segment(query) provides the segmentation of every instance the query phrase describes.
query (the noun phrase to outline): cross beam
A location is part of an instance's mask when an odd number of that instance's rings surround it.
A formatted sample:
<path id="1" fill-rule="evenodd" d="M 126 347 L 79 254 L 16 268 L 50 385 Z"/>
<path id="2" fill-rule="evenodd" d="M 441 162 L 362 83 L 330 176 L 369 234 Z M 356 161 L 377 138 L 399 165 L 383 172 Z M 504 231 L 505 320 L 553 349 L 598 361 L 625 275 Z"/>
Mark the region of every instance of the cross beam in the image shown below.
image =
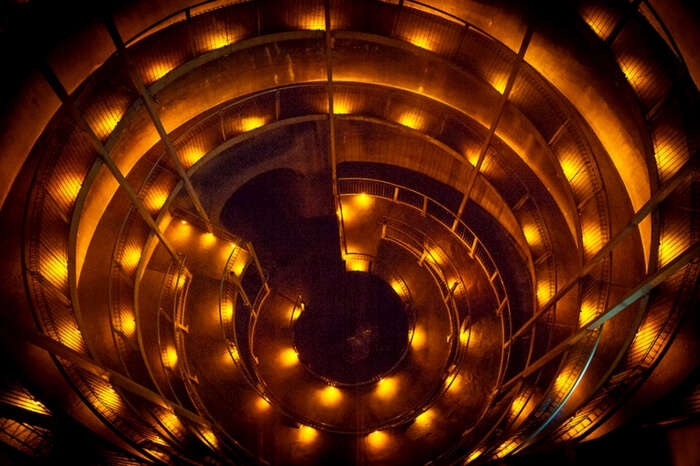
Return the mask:
<path id="1" fill-rule="evenodd" d="M 114 162 L 106 148 L 83 117 L 72 98 L 67 92 L 51 68 L 46 63 L 41 63 L 40 66 L 42 74 L 53 90 L 81 129 L 88 135 L 90 142 L 102 161 L 107 167 L 118 183 L 125 191 L 140 215 L 175 260 L 180 260 L 175 250 L 161 231 L 131 185 Z"/>
<path id="2" fill-rule="evenodd" d="M 167 151 L 171 158 L 179 176 L 183 181 L 186 191 L 196 210 L 205 223 L 209 232 L 211 232 L 211 222 L 189 178 L 163 125 L 161 120 L 153 98 L 144 85 L 134 68 L 122 39 L 111 16 L 106 16 L 104 21 L 107 29 L 114 43 L 133 84 L 140 95 L 145 105 L 147 111 Z"/>

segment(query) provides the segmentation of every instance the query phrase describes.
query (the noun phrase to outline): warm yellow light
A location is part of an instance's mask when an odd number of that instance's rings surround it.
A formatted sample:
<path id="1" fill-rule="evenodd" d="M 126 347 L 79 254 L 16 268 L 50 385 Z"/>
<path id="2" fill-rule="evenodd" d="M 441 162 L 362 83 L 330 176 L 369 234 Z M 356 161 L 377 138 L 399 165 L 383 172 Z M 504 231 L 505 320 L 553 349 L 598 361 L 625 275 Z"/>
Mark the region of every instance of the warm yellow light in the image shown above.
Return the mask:
<path id="1" fill-rule="evenodd" d="M 302 19 L 301 23 L 300 25 L 302 29 L 309 30 L 326 30 L 325 22 L 325 18 L 323 12 L 318 14 L 310 15 Z"/>
<path id="2" fill-rule="evenodd" d="M 229 348 L 229 356 L 236 362 L 238 362 L 240 358 L 239 352 L 236 346 L 230 343 Z"/>
<path id="3" fill-rule="evenodd" d="M 168 430 L 172 431 L 176 431 L 181 428 L 181 424 L 177 416 L 171 411 L 167 411 L 159 417 L 161 422 Z"/>
<path id="4" fill-rule="evenodd" d="M 393 280 L 390 284 L 391 287 L 398 296 L 403 298 L 407 297 L 408 294 L 407 289 L 403 283 L 397 280 Z"/>
<path id="5" fill-rule="evenodd" d="M 369 446 L 373 449 L 377 449 L 381 448 L 387 443 L 388 437 L 386 433 L 381 431 L 374 431 L 367 436 L 367 442 Z"/>
<path id="6" fill-rule="evenodd" d="M 221 317 L 225 324 L 226 323 L 231 322 L 231 321 L 233 317 L 233 305 L 230 301 L 225 301 L 221 303 Z"/>
<path id="7" fill-rule="evenodd" d="M 659 266 L 662 267 L 669 263 L 690 246 L 690 235 L 686 235 L 678 231 L 663 231 L 659 240 L 658 256 Z"/>
<path id="8" fill-rule="evenodd" d="M 207 429 L 202 432 L 203 438 L 211 445 L 216 448 L 218 445 L 218 440 L 216 436 L 211 430 Z"/>
<path id="9" fill-rule="evenodd" d="M 68 276 L 67 263 L 67 259 L 64 255 L 58 256 L 53 255 L 41 262 L 40 268 L 41 270 L 41 274 L 52 283 L 60 288 L 66 285 Z"/>
<path id="10" fill-rule="evenodd" d="M 75 351 L 81 352 L 83 349 L 83 339 L 81 331 L 75 326 L 71 324 L 63 325 L 59 330 L 59 338 L 62 343 Z"/>
<path id="11" fill-rule="evenodd" d="M 331 386 L 329 386 L 319 391 L 319 397 L 323 405 L 328 406 L 333 406 L 337 404 L 342 400 L 342 394 L 338 388 Z"/>
<path id="12" fill-rule="evenodd" d="M 60 187 L 61 192 L 72 202 L 76 199 L 82 186 L 82 180 L 77 176 L 71 176 L 66 178 L 61 182 Z"/>
<path id="13" fill-rule="evenodd" d="M 199 147 L 188 147 L 181 153 L 182 163 L 188 168 L 194 165 L 198 161 L 206 154 L 205 150 Z"/>
<path id="14" fill-rule="evenodd" d="M 368 260 L 358 258 L 354 258 L 350 255 L 345 257 L 346 269 L 347 271 L 351 271 L 368 272 L 370 263 Z"/>
<path id="15" fill-rule="evenodd" d="M 141 250 L 137 248 L 132 246 L 127 246 L 123 252 L 121 260 L 121 266 L 125 271 L 130 272 L 134 270 L 138 264 L 141 257 Z"/>
<path id="16" fill-rule="evenodd" d="M 152 189 L 145 197 L 143 202 L 145 207 L 151 211 L 156 212 L 160 210 L 167 200 L 168 194 L 165 190 L 159 189 Z"/>
<path id="17" fill-rule="evenodd" d="M 365 193 L 361 193 L 355 197 L 355 205 L 360 208 L 363 209 L 369 208 L 372 205 L 373 201 L 372 197 Z"/>
<path id="18" fill-rule="evenodd" d="M 409 112 L 403 112 L 398 119 L 398 123 L 402 125 L 413 129 L 420 130 L 424 123 L 422 116 L 416 111 Z"/>
<path id="19" fill-rule="evenodd" d="M 121 331 L 127 336 L 132 336 L 136 328 L 136 324 L 134 316 L 131 312 L 123 312 L 120 318 Z"/>
<path id="20" fill-rule="evenodd" d="M 270 407 L 270 403 L 266 399 L 262 397 L 258 397 L 256 400 L 255 405 L 256 409 L 261 412 L 267 411 Z"/>
<path id="21" fill-rule="evenodd" d="M 428 50 L 434 50 L 434 44 L 430 40 L 426 33 L 414 33 L 406 38 L 407 41 L 416 46 Z"/>
<path id="22" fill-rule="evenodd" d="M 244 270 L 248 262 L 248 255 L 245 251 L 241 249 L 234 258 L 233 262 L 230 266 L 232 271 L 236 276 L 240 277 Z"/>
<path id="23" fill-rule="evenodd" d="M 637 94 L 642 94 L 654 84 L 653 76 L 649 73 L 648 68 L 642 60 L 633 56 L 624 56 L 619 58 L 618 62 L 621 70 Z"/>
<path id="24" fill-rule="evenodd" d="M 200 244 L 204 247 L 209 247 L 213 245 L 216 241 L 216 237 L 210 232 L 206 232 L 201 235 L 200 242 Z"/>
<path id="25" fill-rule="evenodd" d="M 266 118 L 258 116 L 254 116 L 252 117 L 248 117 L 241 120 L 240 127 L 243 132 L 245 132 L 253 130 L 263 126 L 266 124 Z"/>
<path id="26" fill-rule="evenodd" d="M 470 329 L 465 329 L 460 332 L 460 343 L 464 344 L 465 345 L 469 342 L 470 334 Z"/>
<path id="27" fill-rule="evenodd" d="M 517 442 L 514 438 L 513 440 L 508 440 L 502 443 L 498 448 L 496 453 L 496 457 L 500 458 L 504 457 L 513 451 L 517 446 Z"/>
<path id="28" fill-rule="evenodd" d="M 527 224 L 522 227 L 523 233 L 527 242 L 531 247 L 535 247 L 541 245 L 541 238 L 538 227 L 533 224 Z"/>
<path id="29" fill-rule="evenodd" d="M 165 350 L 163 357 L 163 362 L 166 367 L 172 369 L 176 366 L 178 360 L 178 356 L 177 351 L 174 346 L 168 346 Z"/>
<path id="30" fill-rule="evenodd" d="M 146 75 L 146 79 L 149 84 L 158 80 L 164 76 L 174 68 L 170 63 L 162 62 L 156 62 L 147 70 Z"/>
<path id="31" fill-rule="evenodd" d="M 292 348 L 287 348 L 282 351 L 279 356 L 279 361 L 283 367 L 290 367 L 296 365 L 299 361 L 297 352 Z"/>
<path id="32" fill-rule="evenodd" d="M 316 438 L 318 434 L 315 428 L 305 425 L 301 425 L 298 430 L 298 438 L 301 443 L 307 444 L 313 442 Z"/>
<path id="33" fill-rule="evenodd" d="M 514 399 L 511 405 L 511 413 L 514 415 L 518 415 L 524 407 L 527 401 L 527 397 L 524 395 L 520 395 L 520 396 Z"/>
<path id="34" fill-rule="evenodd" d="M 467 463 L 468 463 L 472 462 L 480 456 L 482 452 L 482 450 L 475 450 L 467 457 L 465 465 Z"/>
<path id="35" fill-rule="evenodd" d="M 591 322 L 595 318 L 597 313 L 597 309 L 594 303 L 589 301 L 585 300 L 582 303 L 579 315 L 579 326 L 583 327 L 585 325 Z"/>
<path id="36" fill-rule="evenodd" d="M 123 112 L 121 109 L 111 109 L 105 117 L 101 119 L 94 125 L 91 126 L 95 134 L 99 139 L 103 139 L 111 134 L 114 129 L 122 118 Z"/>
<path id="37" fill-rule="evenodd" d="M 334 100 L 333 105 L 333 114 L 348 114 L 353 113 L 352 105 L 348 98 L 340 99 Z"/>
<path id="38" fill-rule="evenodd" d="M 509 76 L 507 73 L 497 73 L 492 76 L 489 80 L 489 82 L 500 94 L 504 93 L 506 88 Z"/>
<path id="39" fill-rule="evenodd" d="M 383 399 L 387 399 L 392 397 L 396 392 L 398 384 L 396 378 L 385 378 L 381 379 L 377 382 L 376 393 L 377 396 Z"/>
<path id="40" fill-rule="evenodd" d="M 554 386 L 555 390 L 561 393 L 568 391 L 571 386 L 573 382 L 573 377 L 569 370 L 564 369 L 558 376 L 555 381 Z"/>
<path id="41" fill-rule="evenodd" d="M 414 330 L 411 340 L 411 346 L 415 349 L 421 349 L 425 345 L 426 341 L 426 336 L 425 332 L 421 326 L 417 326 Z"/>
<path id="42" fill-rule="evenodd" d="M 540 306 L 542 306 L 548 302 L 552 298 L 550 283 L 548 279 L 538 281 L 537 290 L 537 299 Z"/>
<path id="43" fill-rule="evenodd" d="M 430 409 L 425 411 L 419 415 L 415 418 L 415 422 L 418 426 L 423 427 L 425 427 L 429 425 L 432 421 L 435 415 L 435 414 L 432 409 Z"/>
<path id="44" fill-rule="evenodd" d="M 582 225 L 582 240 L 585 254 L 590 255 L 594 255 L 602 246 L 602 236 L 600 226 L 594 223 Z"/>
<path id="45" fill-rule="evenodd" d="M 447 387 L 448 392 L 453 392 L 458 391 L 461 386 L 462 380 L 461 375 L 460 377 L 457 373 L 446 379 L 445 383 Z"/>
<path id="46" fill-rule="evenodd" d="M 560 157 L 560 164 L 565 177 L 570 182 L 577 175 L 581 168 L 581 164 L 577 162 L 575 155 L 571 154 L 567 154 Z"/>
<path id="47" fill-rule="evenodd" d="M 299 318 L 303 311 L 303 307 L 301 306 L 293 305 L 290 309 L 289 313 L 288 314 L 291 321 L 294 322 Z"/>
<path id="48" fill-rule="evenodd" d="M 110 386 L 105 384 L 95 387 L 95 393 L 99 401 L 106 406 L 113 409 L 118 409 L 121 405 L 121 400 L 119 396 L 115 390 Z"/>
<path id="49" fill-rule="evenodd" d="M 208 39 L 207 43 L 208 47 L 208 50 L 214 50 L 225 47 L 233 43 L 233 39 L 231 41 L 226 33 L 222 33 L 218 34 L 211 35 Z"/>
<path id="50" fill-rule="evenodd" d="M 651 347 L 658 332 L 654 330 L 653 326 L 646 323 L 640 326 L 635 336 L 631 346 L 632 346 L 631 351 L 638 352 L 642 350 L 646 351 Z"/>

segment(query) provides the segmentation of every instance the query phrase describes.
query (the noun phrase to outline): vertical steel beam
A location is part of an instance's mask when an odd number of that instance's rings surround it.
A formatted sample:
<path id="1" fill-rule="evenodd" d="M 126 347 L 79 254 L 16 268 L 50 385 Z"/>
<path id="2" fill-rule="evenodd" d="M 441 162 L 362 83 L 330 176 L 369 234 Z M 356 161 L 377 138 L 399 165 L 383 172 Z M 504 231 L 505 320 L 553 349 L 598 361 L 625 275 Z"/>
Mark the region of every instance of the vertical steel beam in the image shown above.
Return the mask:
<path id="1" fill-rule="evenodd" d="M 168 153 L 171 157 L 174 165 L 179 176 L 183 181 L 186 191 L 196 210 L 199 215 L 205 222 L 208 231 L 211 232 L 211 223 L 191 182 L 162 123 L 153 98 L 147 90 L 136 72 L 127 52 L 126 47 L 117 29 L 111 16 L 106 16 L 104 21 L 107 29 L 114 43 L 133 84 L 140 95 L 145 105 L 147 111 Z"/>
<path id="2" fill-rule="evenodd" d="M 40 63 L 41 72 L 55 93 L 69 112 L 77 124 L 88 136 L 93 148 L 97 151 L 98 155 L 122 188 L 123 188 L 140 215 L 155 234 L 170 254 L 176 261 L 180 260 L 175 250 L 166 238 L 154 221 L 151 215 L 145 207 L 132 186 L 131 186 L 112 159 L 104 145 L 96 135 L 82 115 L 71 97 L 67 92 L 51 68 L 46 63 Z"/>

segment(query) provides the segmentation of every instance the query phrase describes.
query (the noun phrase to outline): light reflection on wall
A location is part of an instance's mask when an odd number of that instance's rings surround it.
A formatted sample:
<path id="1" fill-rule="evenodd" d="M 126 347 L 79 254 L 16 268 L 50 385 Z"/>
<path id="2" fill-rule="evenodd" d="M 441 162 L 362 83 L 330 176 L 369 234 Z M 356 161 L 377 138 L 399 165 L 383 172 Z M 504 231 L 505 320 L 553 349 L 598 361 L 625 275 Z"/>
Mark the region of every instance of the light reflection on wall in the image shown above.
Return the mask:
<path id="1" fill-rule="evenodd" d="M 378 381 L 375 392 L 378 397 L 384 399 L 388 399 L 395 395 L 398 387 L 398 382 L 395 376 L 388 378 L 383 378 Z"/>
<path id="2" fill-rule="evenodd" d="M 299 360 L 297 352 L 292 348 L 286 348 L 280 352 L 279 356 L 279 360 L 280 364 L 284 367 L 291 367 L 297 364 Z"/>
<path id="3" fill-rule="evenodd" d="M 417 350 L 423 348 L 426 342 L 426 334 L 423 328 L 419 326 L 416 326 L 410 339 L 412 348 Z"/>
<path id="4" fill-rule="evenodd" d="M 298 430 L 298 440 L 304 444 L 308 444 L 312 442 L 317 438 L 318 432 L 312 427 L 304 425 L 301 425 Z"/>
<path id="5" fill-rule="evenodd" d="M 328 386 L 320 390 L 318 394 L 322 404 L 325 406 L 335 406 L 340 402 L 342 398 L 342 394 L 338 388 L 332 386 Z"/>
<path id="6" fill-rule="evenodd" d="M 177 350 L 172 346 L 168 346 L 165 350 L 163 356 L 163 362 L 166 367 L 170 369 L 174 369 L 178 361 L 178 357 Z"/>
<path id="7" fill-rule="evenodd" d="M 381 431 L 375 431 L 367 435 L 366 439 L 368 444 L 371 449 L 376 450 L 383 448 L 386 444 L 388 440 L 388 436 L 385 432 Z"/>

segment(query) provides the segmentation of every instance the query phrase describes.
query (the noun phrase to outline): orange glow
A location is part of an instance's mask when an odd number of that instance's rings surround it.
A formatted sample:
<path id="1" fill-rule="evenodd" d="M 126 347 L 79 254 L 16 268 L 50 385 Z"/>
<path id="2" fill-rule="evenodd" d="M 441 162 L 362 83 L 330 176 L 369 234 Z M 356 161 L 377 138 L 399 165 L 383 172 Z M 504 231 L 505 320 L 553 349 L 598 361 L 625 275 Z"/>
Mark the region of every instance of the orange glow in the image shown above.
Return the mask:
<path id="1" fill-rule="evenodd" d="M 206 441 L 215 448 L 218 447 L 218 440 L 214 433 L 211 430 L 207 429 L 202 432 L 203 437 Z"/>
<path id="2" fill-rule="evenodd" d="M 408 293 L 406 288 L 403 283 L 398 281 L 399 280 L 395 280 L 390 283 L 391 287 L 398 296 L 403 298 L 407 297 Z"/>
<path id="3" fill-rule="evenodd" d="M 52 283 L 60 288 L 66 285 L 68 276 L 67 263 L 67 258 L 62 255 L 59 257 L 53 255 L 41 262 L 41 274 L 45 277 Z"/>
<path id="4" fill-rule="evenodd" d="M 233 263 L 230 266 L 231 270 L 236 276 L 240 277 L 244 270 L 248 262 L 248 252 L 242 249 L 239 249 L 236 255 L 233 259 Z"/>
<path id="5" fill-rule="evenodd" d="M 168 192 L 160 189 L 153 189 L 146 195 L 143 202 L 145 207 L 151 211 L 156 212 L 160 210 L 167 200 Z"/>
<path id="6" fill-rule="evenodd" d="M 95 393 L 99 401 L 106 406 L 113 409 L 118 409 L 121 405 L 121 400 L 119 396 L 115 390 L 110 386 L 105 384 L 95 387 Z"/>
<path id="7" fill-rule="evenodd" d="M 426 336 L 425 332 L 422 327 L 416 326 L 413 333 L 411 340 L 411 346 L 415 349 L 419 349 L 423 348 L 426 342 Z"/>
<path id="8" fill-rule="evenodd" d="M 475 450 L 467 457 L 466 462 L 467 463 L 469 463 L 475 460 L 482 454 L 482 450 Z"/>
<path id="9" fill-rule="evenodd" d="M 508 79 L 509 77 L 507 73 L 497 73 L 492 76 L 489 80 L 489 82 L 493 88 L 497 90 L 500 94 L 504 93 L 506 88 Z"/>
<path id="10" fill-rule="evenodd" d="M 354 258 L 350 255 L 345 256 L 346 266 L 346 270 L 350 271 L 369 272 L 370 261 L 358 258 Z"/>
<path id="11" fill-rule="evenodd" d="M 600 226 L 593 223 L 582 226 L 582 239 L 584 251 L 587 255 L 592 255 L 596 253 L 602 246 L 602 236 Z"/>
<path id="12" fill-rule="evenodd" d="M 579 6 L 579 11 L 582 18 L 586 23 L 601 40 L 605 40 L 608 38 L 610 31 L 609 21 L 605 21 L 607 15 L 605 10 L 597 7 L 583 3 Z"/>
<path id="13" fill-rule="evenodd" d="M 552 297 L 549 280 L 539 280 L 537 287 L 537 299 L 540 306 L 542 306 L 548 302 Z"/>
<path id="14" fill-rule="evenodd" d="M 449 392 L 458 391 L 461 386 L 462 380 L 461 375 L 460 377 L 457 373 L 446 379 L 445 383 Z"/>
<path id="15" fill-rule="evenodd" d="M 471 333 L 470 329 L 465 329 L 460 332 L 460 343 L 464 344 L 465 346 L 468 342 L 470 337 L 470 333 Z"/>
<path id="16" fill-rule="evenodd" d="M 381 431 L 374 431 L 367 436 L 367 441 L 369 446 L 374 449 L 378 449 L 383 447 L 386 443 L 388 441 L 388 437 L 386 433 Z"/>
<path id="17" fill-rule="evenodd" d="M 225 324 L 231 321 L 233 317 L 233 305 L 230 301 L 226 301 L 221 303 L 221 307 L 220 309 L 221 313 L 221 317 Z"/>
<path id="18" fill-rule="evenodd" d="M 317 438 L 318 432 L 314 428 L 305 425 L 301 425 L 298 430 L 298 438 L 301 443 L 307 444 L 312 442 Z"/>
<path id="19" fill-rule="evenodd" d="M 300 25 L 301 29 L 308 30 L 325 30 L 325 18 L 323 12 L 308 16 L 304 18 L 303 17 Z"/>
<path id="20" fill-rule="evenodd" d="M 353 105 L 352 106 L 349 98 L 339 98 L 338 100 L 334 99 L 333 104 L 333 114 L 349 114 L 354 112 Z"/>
<path id="21" fill-rule="evenodd" d="M 110 109 L 107 116 L 99 120 L 96 125 L 91 125 L 93 130 L 95 134 L 99 139 L 103 139 L 110 135 L 121 119 L 123 115 L 123 111 L 119 109 Z"/>
<path id="22" fill-rule="evenodd" d="M 662 267 L 669 263 L 690 246 L 690 237 L 679 233 L 680 232 L 667 231 L 663 231 L 660 238 L 658 252 L 658 256 L 659 266 Z"/>
<path id="23" fill-rule="evenodd" d="M 432 421 L 435 415 L 433 409 L 430 409 L 425 411 L 419 415 L 415 418 L 415 422 L 418 426 L 423 427 L 425 427 L 429 425 Z"/>
<path id="24" fill-rule="evenodd" d="M 535 247 L 541 245 L 541 237 L 538 229 L 536 225 L 532 224 L 527 224 L 522 227 L 523 233 L 527 242 L 531 247 Z"/>
<path id="25" fill-rule="evenodd" d="M 258 397 L 256 400 L 255 405 L 256 409 L 261 412 L 267 411 L 270 407 L 270 403 L 266 399 L 262 397 Z"/>
<path id="26" fill-rule="evenodd" d="M 187 147 L 181 154 L 182 163 L 187 167 L 191 167 L 205 155 L 206 151 L 200 147 Z"/>
<path id="27" fill-rule="evenodd" d="M 560 164 L 565 177 L 569 182 L 577 175 L 581 168 L 581 164 L 577 160 L 575 155 L 571 154 L 568 154 L 560 156 Z"/>
<path id="28" fill-rule="evenodd" d="M 179 430 L 182 426 L 177 416 L 171 411 L 167 411 L 159 417 L 161 422 L 167 429 L 171 431 L 175 431 Z"/>
<path id="29" fill-rule="evenodd" d="M 520 395 L 520 396 L 514 399 L 511 405 L 511 413 L 514 415 L 518 415 L 524 407 L 527 402 L 527 397 L 524 395 Z"/>
<path id="30" fill-rule="evenodd" d="M 355 197 L 355 205 L 362 209 L 366 209 L 370 207 L 372 205 L 373 201 L 372 197 L 368 195 L 365 193 L 361 193 Z"/>
<path id="31" fill-rule="evenodd" d="M 341 401 L 342 397 L 342 393 L 337 388 L 332 386 L 329 386 L 319 391 L 319 396 L 323 405 L 328 406 L 333 406 L 337 404 Z"/>
<path id="32" fill-rule="evenodd" d="M 289 317 L 292 322 L 294 322 L 299 318 L 303 311 L 303 306 L 299 306 L 293 305 L 290 309 L 289 313 Z"/>
<path id="33" fill-rule="evenodd" d="M 435 50 L 435 45 L 430 39 L 426 33 L 415 33 L 405 38 L 407 41 L 416 46 L 431 51 Z"/>
<path id="34" fill-rule="evenodd" d="M 266 124 L 266 119 L 263 117 L 248 117 L 241 120 L 240 128 L 245 132 L 253 130 L 263 126 Z"/>
<path id="35" fill-rule="evenodd" d="M 207 42 L 207 50 L 214 50 L 225 47 L 229 45 L 235 41 L 229 39 L 228 35 L 225 33 L 219 33 L 221 34 L 216 34 L 209 36 Z"/>
<path id="36" fill-rule="evenodd" d="M 134 270 L 138 264 L 140 260 L 141 256 L 141 250 L 133 246 L 127 246 L 123 252 L 120 264 L 125 271 L 130 272 Z"/>
<path id="37" fill-rule="evenodd" d="M 172 369 L 176 366 L 178 360 L 178 356 L 177 351 L 173 346 L 168 346 L 165 350 L 163 357 L 163 363 L 167 368 Z"/>
<path id="38" fill-rule="evenodd" d="M 398 123 L 404 126 L 417 130 L 419 130 L 423 127 L 424 123 L 423 117 L 416 111 L 412 111 L 410 112 L 403 112 L 398 119 Z"/>
<path id="39" fill-rule="evenodd" d="M 146 72 L 146 81 L 149 83 L 155 82 L 164 76 L 174 68 L 170 63 L 160 62 L 155 62 Z"/>
<path id="40" fill-rule="evenodd" d="M 579 326 L 582 327 L 587 324 L 591 322 L 596 316 L 597 312 L 596 306 L 589 301 L 584 300 L 582 303 L 579 315 Z"/>
<path id="41" fill-rule="evenodd" d="M 213 245 L 216 241 L 216 237 L 210 232 L 206 232 L 201 235 L 200 242 L 200 244 L 204 247 L 209 247 Z"/>
<path id="42" fill-rule="evenodd" d="M 83 339 L 81 331 L 75 326 L 69 324 L 60 328 L 59 332 L 59 336 L 61 343 L 62 343 L 75 351 L 81 352 L 83 349 Z"/>
<path id="43" fill-rule="evenodd" d="M 239 352 L 236 346 L 230 343 L 229 347 L 229 351 L 228 353 L 231 358 L 236 362 L 238 362 L 240 357 Z"/>
<path id="44" fill-rule="evenodd" d="M 61 182 L 60 189 L 66 196 L 69 200 L 74 201 L 77 197 L 82 186 L 82 181 L 79 177 L 75 176 L 70 176 L 65 179 Z"/>
<path id="45" fill-rule="evenodd" d="M 631 346 L 632 346 L 631 351 L 637 352 L 643 350 L 645 351 L 649 349 L 653 343 L 657 333 L 654 329 L 652 325 L 646 324 L 642 324 L 639 328 L 635 336 Z"/>
<path id="46" fill-rule="evenodd" d="M 135 331 L 136 326 L 135 319 L 134 315 L 130 312 L 123 312 L 120 319 L 121 331 L 127 336 L 131 336 Z"/>
<path id="47" fill-rule="evenodd" d="M 558 375 L 555 381 L 554 386 L 555 390 L 561 393 L 568 391 L 573 383 L 574 379 L 571 374 L 569 370 L 565 369 Z"/>
<path id="48" fill-rule="evenodd" d="M 297 352 L 292 348 L 287 348 L 282 351 L 279 356 L 279 361 L 283 367 L 290 367 L 296 365 L 299 361 Z"/>
<path id="49" fill-rule="evenodd" d="M 398 384 L 396 378 L 390 378 L 380 379 L 377 383 L 376 393 L 379 398 L 386 399 L 391 398 L 396 393 Z"/>
<path id="50" fill-rule="evenodd" d="M 634 90 L 638 94 L 642 94 L 654 84 L 653 77 L 648 70 L 648 66 L 639 59 L 632 56 L 623 56 L 618 59 L 618 61 L 620 68 Z"/>
<path id="51" fill-rule="evenodd" d="M 498 448 L 495 456 L 498 458 L 502 458 L 510 453 L 516 448 L 518 443 L 516 439 L 507 440 L 501 444 Z"/>

